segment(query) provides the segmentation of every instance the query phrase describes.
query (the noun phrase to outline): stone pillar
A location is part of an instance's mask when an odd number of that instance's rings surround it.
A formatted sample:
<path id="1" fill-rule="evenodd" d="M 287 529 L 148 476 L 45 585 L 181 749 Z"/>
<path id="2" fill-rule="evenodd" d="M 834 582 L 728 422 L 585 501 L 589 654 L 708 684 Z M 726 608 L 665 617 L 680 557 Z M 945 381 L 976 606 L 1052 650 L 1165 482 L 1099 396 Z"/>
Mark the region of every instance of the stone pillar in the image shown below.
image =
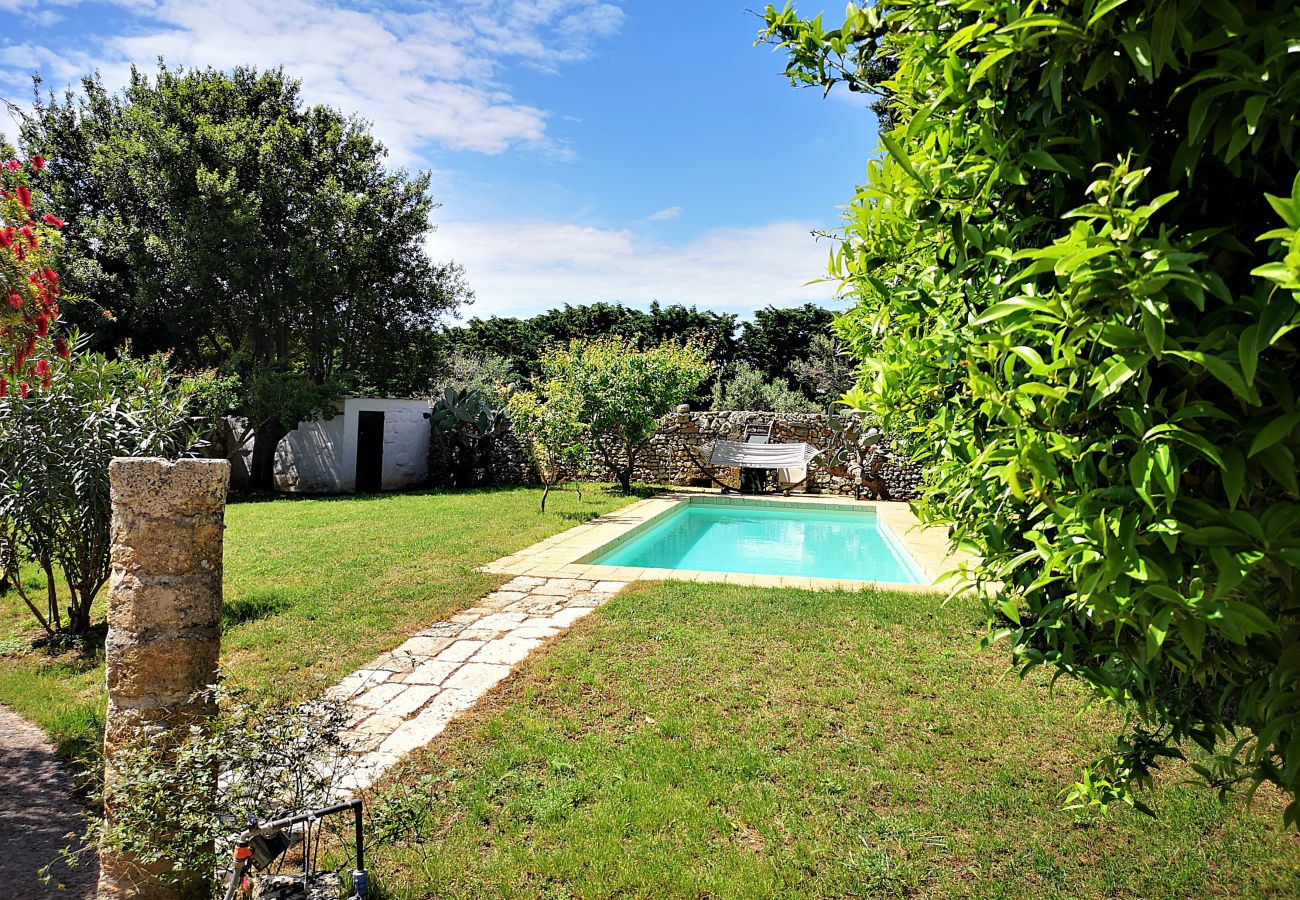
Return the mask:
<path id="1" fill-rule="evenodd" d="M 105 810 L 111 822 L 113 816 L 114 756 L 139 740 L 165 746 L 169 734 L 212 712 L 210 700 L 194 695 L 217 681 L 222 592 L 223 519 L 230 469 L 226 460 L 189 459 L 172 462 L 155 458 L 118 458 L 111 461 L 112 535 L 106 652 L 108 703 L 105 733 Z M 153 876 L 167 868 L 147 870 L 126 857 L 106 855 L 101 859 L 99 898 L 173 899 L 182 896 L 182 888 L 158 882 Z"/>

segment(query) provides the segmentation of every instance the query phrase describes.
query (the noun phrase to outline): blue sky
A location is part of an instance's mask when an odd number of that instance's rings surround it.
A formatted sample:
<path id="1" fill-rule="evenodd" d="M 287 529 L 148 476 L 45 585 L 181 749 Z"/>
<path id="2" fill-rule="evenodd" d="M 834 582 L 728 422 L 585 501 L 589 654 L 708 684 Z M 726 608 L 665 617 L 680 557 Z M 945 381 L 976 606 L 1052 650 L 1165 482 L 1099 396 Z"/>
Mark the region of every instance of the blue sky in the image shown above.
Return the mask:
<path id="1" fill-rule="evenodd" d="M 752 43 L 761 21 L 736 0 L 413 0 L 385 4 L 366 0 L 108 0 L 0 0 L 0 13 L 21 23 L 0 36 L 0 95 L 27 100 L 30 72 L 39 70 L 53 87 L 98 68 L 109 85 L 122 84 L 131 62 L 147 67 L 161 54 L 172 65 L 281 65 L 302 80 L 305 97 L 369 117 L 398 165 L 432 170 L 438 230 L 428 240 L 432 255 L 461 262 L 478 297 L 469 315 L 534 313 L 566 301 L 682 302 L 745 314 L 768 303 L 831 302 L 833 285 L 806 283 L 824 276 L 829 247 L 809 236 L 813 228 L 833 228 L 875 144 L 874 118 L 858 99 L 791 88 L 780 75 L 782 57 Z"/>

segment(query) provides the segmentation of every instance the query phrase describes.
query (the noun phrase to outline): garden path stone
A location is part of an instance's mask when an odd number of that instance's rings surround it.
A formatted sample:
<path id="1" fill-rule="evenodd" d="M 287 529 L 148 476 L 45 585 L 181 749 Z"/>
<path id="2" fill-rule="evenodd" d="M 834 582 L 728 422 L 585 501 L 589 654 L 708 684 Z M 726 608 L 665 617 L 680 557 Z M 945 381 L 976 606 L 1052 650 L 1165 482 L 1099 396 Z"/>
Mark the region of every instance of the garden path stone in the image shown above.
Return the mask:
<path id="1" fill-rule="evenodd" d="M 544 650 L 546 639 L 556 636 L 627 586 L 625 582 L 520 575 L 479 600 L 477 605 L 418 632 L 405 643 L 343 679 L 325 694 L 348 705 L 350 726 L 342 735 L 346 751 L 353 758 L 349 774 L 337 787 L 344 796 L 367 789 L 404 756 L 430 743 L 457 714 L 471 707 L 531 654 Z"/>
<path id="2" fill-rule="evenodd" d="M 0 880 L 6 900 L 45 900 L 50 897 L 77 900 L 95 897 L 99 869 L 92 861 L 72 870 L 62 863 L 53 866 L 51 885 L 41 884 L 36 871 L 58 859 L 60 850 L 75 842 L 68 837 L 69 833 L 82 833 L 86 826 L 81 807 L 71 792 L 71 777 L 40 730 L 6 708 L 0 706 Z"/>

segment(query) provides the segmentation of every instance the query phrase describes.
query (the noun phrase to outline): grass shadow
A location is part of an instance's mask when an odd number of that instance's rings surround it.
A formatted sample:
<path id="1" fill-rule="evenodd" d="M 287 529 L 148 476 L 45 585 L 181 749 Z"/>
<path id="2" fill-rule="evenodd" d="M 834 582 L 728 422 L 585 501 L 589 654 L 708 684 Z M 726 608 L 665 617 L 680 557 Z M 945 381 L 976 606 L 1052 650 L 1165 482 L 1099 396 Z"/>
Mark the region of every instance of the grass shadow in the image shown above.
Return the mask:
<path id="1" fill-rule="evenodd" d="M 99 622 L 80 634 L 61 630 L 52 636 L 43 635 L 30 642 L 30 649 L 69 666 L 73 671 L 81 671 L 96 666 L 103 659 L 104 649 L 108 627 L 106 622 Z M 69 665 L 68 656 L 73 658 L 74 662 Z"/>
<path id="2" fill-rule="evenodd" d="M 246 596 L 225 603 L 222 610 L 221 628 L 224 632 L 236 626 L 268 618 L 283 611 L 292 605 L 290 599 L 280 594 L 272 593 L 265 593 Z"/>

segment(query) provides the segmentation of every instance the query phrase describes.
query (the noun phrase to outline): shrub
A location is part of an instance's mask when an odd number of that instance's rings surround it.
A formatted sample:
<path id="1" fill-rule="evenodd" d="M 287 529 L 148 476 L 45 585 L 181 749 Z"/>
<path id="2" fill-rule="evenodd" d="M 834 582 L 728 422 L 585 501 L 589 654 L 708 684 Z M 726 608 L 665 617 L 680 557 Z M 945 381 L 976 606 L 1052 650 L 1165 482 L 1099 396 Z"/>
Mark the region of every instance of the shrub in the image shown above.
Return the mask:
<path id="1" fill-rule="evenodd" d="M 912 434 L 930 483 L 919 511 L 981 557 L 967 574 L 990 598 L 991 639 L 1006 639 L 1023 671 L 1041 665 L 1084 681 L 1128 714 L 1130 727 L 1112 755 L 1074 790 L 1078 804 L 1129 799 L 1164 756 L 1179 756 L 1187 739 L 1217 754 L 1199 769 L 1218 786 L 1269 781 L 1300 796 L 1300 508 L 1295 456 L 1300 450 L 1300 347 L 1300 179 L 1300 7 L 1290 3 L 1233 4 L 1209 0 L 1064 0 L 1049 6 L 1008 0 L 955 4 L 898 0 L 872 7 L 850 6 L 840 29 L 768 6 L 766 37 L 789 50 L 791 80 L 830 89 L 841 83 L 881 98 L 889 115 L 880 151 L 850 208 L 834 268 L 857 303 L 838 328 L 866 363 L 864 404 L 882 415 L 887 432 Z M 1300 799 L 1285 817 L 1300 824 Z"/>
<path id="2" fill-rule="evenodd" d="M 159 880 L 180 890 L 181 897 L 221 896 L 220 887 L 209 878 L 229 861 L 230 848 L 223 841 L 244 828 L 251 821 L 265 821 L 299 811 L 323 807 L 337 802 L 339 780 L 347 774 L 351 757 L 344 752 L 339 736 L 349 717 L 345 704 L 320 700 L 283 706 L 216 689 L 217 713 L 166 742 L 140 741 L 114 753 L 110 819 L 93 818 L 79 848 L 66 849 L 64 856 L 74 863 L 91 847 L 129 857 L 159 873 Z"/>
<path id="3" fill-rule="evenodd" d="M 200 419 L 195 418 L 211 378 L 183 378 L 169 372 L 166 357 L 108 359 L 100 354 L 78 352 L 67 360 L 55 359 L 49 388 L 23 397 L 12 394 L 0 400 L 0 521 L 5 523 L 6 562 L 10 579 L 49 636 L 64 630 L 77 635 L 90 627 L 92 603 L 108 578 L 111 510 L 107 465 L 114 456 L 178 456 L 194 444 Z M 22 560 L 33 560 L 45 575 L 46 595 L 39 603 L 26 594 L 13 568 Z M 57 601 L 61 587 L 67 599 L 66 618 Z"/>
<path id="4" fill-rule="evenodd" d="M 715 382 L 712 394 L 712 409 L 717 410 L 740 410 L 788 413 L 818 411 L 818 407 L 800 392 L 791 389 L 783 379 L 768 380 L 760 370 L 743 361 L 732 365 L 724 376 L 718 378 Z"/>
<path id="5" fill-rule="evenodd" d="M 0 399 L 10 392 L 25 394 L 32 388 L 49 384 L 51 358 L 67 351 L 64 339 L 50 337 L 59 317 L 60 281 L 52 266 L 59 243 L 59 230 L 66 224 L 51 211 L 43 210 L 43 195 L 39 185 L 47 164 L 39 154 L 25 163 L 16 158 L 13 148 L 0 143 L 0 370 Z"/>
<path id="6" fill-rule="evenodd" d="M 480 391 L 449 388 L 434 402 L 430 412 L 431 477 L 437 482 L 449 487 L 469 487 L 492 481 L 492 456 L 497 440 L 506 432 L 507 420 L 505 414 Z"/>

